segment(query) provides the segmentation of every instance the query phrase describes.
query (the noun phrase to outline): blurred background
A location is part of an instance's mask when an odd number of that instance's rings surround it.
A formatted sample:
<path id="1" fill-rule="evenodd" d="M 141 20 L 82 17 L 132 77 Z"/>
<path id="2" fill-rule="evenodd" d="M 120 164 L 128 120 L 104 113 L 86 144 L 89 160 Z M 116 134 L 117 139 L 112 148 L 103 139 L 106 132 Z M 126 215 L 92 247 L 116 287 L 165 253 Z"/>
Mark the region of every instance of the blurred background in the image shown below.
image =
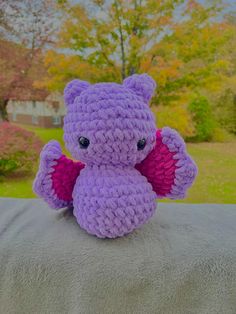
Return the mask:
<path id="1" fill-rule="evenodd" d="M 198 164 L 199 174 L 195 183 L 184 202 L 199 203 L 236 203 L 236 4 L 234 0 L 210 1 L 198 0 L 90 0 L 86 1 L 14 0 L 0 0 L 0 197 L 35 197 L 32 191 L 32 184 L 37 168 L 40 149 L 51 139 L 58 139 L 66 153 L 63 142 L 63 119 L 65 112 L 62 93 L 66 83 L 72 79 L 78 78 L 92 82 L 107 81 L 121 82 L 125 77 L 135 73 L 148 73 L 156 80 L 158 87 L 151 103 L 151 109 L 155 114 L 158 127 L 169 126 L 179 131 L 186 141 L 188 150 Z"/>

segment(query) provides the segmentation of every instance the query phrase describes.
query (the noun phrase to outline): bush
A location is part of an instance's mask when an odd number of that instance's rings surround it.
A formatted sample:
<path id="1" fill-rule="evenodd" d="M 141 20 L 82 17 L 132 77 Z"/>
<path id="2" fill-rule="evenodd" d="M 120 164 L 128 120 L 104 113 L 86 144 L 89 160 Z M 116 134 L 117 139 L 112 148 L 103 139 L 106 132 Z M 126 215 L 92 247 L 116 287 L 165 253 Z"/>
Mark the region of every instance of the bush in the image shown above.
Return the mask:
<path id="1" fill-rule="evenodd" d="M 203 96 L 198 96 L 197 98 L 193 99 L 193 100 L 189 105 L 189 111 L 190 111 L 192 115 L 192 119 L 194 123 L 195 130 L 195 134 L 194 136 L 189 138 L 191 140 L 199 142 L 206 141 L 211 141 L 213 137 L 214 131 L 216 124 L 212 114 L 212 112 L 210 104 L 207 98 Z"/>
<path id="2" fill-rule="evenodd" d="M 19 127 L 13 125 L 7 122 L 2 122 L 0 125 L 0 175 L 6 175 L 14 171 L 19 170 L 23 172 L 31 171 L 35 162 L 38 158 L 41 149 L 43 144 L 33 133 L 25 130 Z"/>
<path id="3" fill-rule="evenodd" d="M 190 114 L 189 113 L 185 107 L 180 105 L 174 105 L 170 106 L 161 106 L 153 107 L 151 108 L 155 115 L 156 115 L 156 119 L 158 128 L 161 128 L 165 126 L 168 126 L 175 129 L 185 138 L 192 136 L 194 133 L 194 129 Z"/>
<path id="4" fill-rule="evenodd" d="M 236 98 L 235 94 L 231 89 L 227 89 L 223 95 L 222 94 L 216 104 L 214 113 L 217 120 L 221 127 L 231 133 L 236 134 Z"/>
<path id="5" fill-rule="evenodd" d="M 234 135 L 230 133 L 226 130 L 218 126 L 218 127 L 215 128 L 212 136 L 212 141 L 215 142 L 219 142 L 223 143 L 226 142 L 230 142 L 234 140 Z"/>

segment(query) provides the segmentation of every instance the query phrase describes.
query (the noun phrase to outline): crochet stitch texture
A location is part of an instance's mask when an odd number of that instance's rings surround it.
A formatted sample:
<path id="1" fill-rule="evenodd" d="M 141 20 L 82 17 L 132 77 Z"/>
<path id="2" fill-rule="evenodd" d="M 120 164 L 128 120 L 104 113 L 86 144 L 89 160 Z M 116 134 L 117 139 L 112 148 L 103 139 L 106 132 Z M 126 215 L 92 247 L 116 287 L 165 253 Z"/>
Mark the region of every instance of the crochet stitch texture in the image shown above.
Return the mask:
<path id="1" fill-rule="evenodd" d="M 156 86 L 154 80 L 146 74 L 138 75 L 137 74 L 125 79 L 123 84 L 109 83 L 100 83 L 92 85 L 84 81 L 74 80 L 67 85 L 64 92 L 65 103 L 67 107 L 67 114 L 64 119 L 64 141 L 73 158 L 81 162 L 72 161 L 62 154 L 59 143 L 55 141 L 49 142 L 44 148 L 40 156 L 40 165 L 34 184 L 34 191 L 54 208 L 73 207 L 73 213 L 81 227 L 89 233 L 101 238 L 113 238 L 125 235 L 129 233 L 146 222 L 154 214 L 156 207 L 156 198 L 168 197 L 174 199 L 183 198 L 187 189 L 192 185 L 197 172 L 197 168 L 194 162 L 186 152 L 185 143 L 176 131 L 167 127 L 160 130 L 156 129 L 155 119 L 148 105 Z"/>

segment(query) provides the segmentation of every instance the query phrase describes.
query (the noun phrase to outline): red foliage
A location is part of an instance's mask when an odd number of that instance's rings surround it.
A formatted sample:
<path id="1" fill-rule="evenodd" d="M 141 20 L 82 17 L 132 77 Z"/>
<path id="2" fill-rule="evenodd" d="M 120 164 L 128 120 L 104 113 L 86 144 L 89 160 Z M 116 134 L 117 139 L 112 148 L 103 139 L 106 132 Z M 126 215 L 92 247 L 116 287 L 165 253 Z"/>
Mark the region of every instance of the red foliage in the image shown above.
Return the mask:
<path id="1" fill-rule="evenodd" d="M 13 125 L 7 122 L 0 123 L 0 174 L 4 175 L 15 170 L 19 169 L 22 171 L 27 171 L 31 170 L 35 162 L 38 158 L 41 148 L 42 150 L 43 143 L 36 137 L 34 133 Z"/>
<path id="2" fill-rule="evenodd" d="M 37 1 L 27 0 L 23 1 L 17 0 L 9 0 L 7 1 L 0 1 L 0 87 L 0 115 L 3 119 L 7 119 L 6 107 L 9 99 L 24 100 L 39 100 L 44 99 L 49 93 L 45 90 L 35 88 L 34 84 L 35 80 L 41 79 L 47 75 L 43 60 L 43 52 L 45 47 L 52 43 L 52 39 L 57 28 L 56 25 L 57 17 L 55 0 L 45 0 Z"/>
<path id="3" fill-rule="evenodd" d="M 22 46 L 15 43 L 4 40 L 0 40 L 0 65 L 1 69 L 0 76 L 0 83 L 1 87 L 0 94 L 0 99 L 6 100 L 10 99 L 23 100 L 39 100 L 44 99 L 48 94 L 47 90 L 42 90 L 34 88 L 34 81 L 39 77 L 46 77 L 46 70 L 43 65 L 42 55 L 40 51 L 34 52 L 34 58 L 30 58 L 31 51 Z"/>

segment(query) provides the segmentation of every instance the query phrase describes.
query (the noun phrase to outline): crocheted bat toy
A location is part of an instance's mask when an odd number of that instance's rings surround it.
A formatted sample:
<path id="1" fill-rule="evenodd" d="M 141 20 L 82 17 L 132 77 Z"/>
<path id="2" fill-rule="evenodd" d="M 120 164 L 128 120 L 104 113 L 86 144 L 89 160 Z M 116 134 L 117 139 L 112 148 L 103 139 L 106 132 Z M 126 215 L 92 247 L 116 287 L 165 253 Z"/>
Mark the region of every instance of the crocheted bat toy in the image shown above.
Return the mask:
<path id="1" fill-rule="evenodd" d="M 156 207 L 156 199 L 166 197 L 173 199 L 179 199 L 184 198 L 186 191 L 192 184 L 197 172 L 197 168 L 194 162 L 186 152 L 185 143 L 176 131 L 167 127 L 156 129 L 155 119 L 148 105 L 156 86 L 154 80 L 146 74 L 138 75 L 136 74 L 125 79 L 122 85 L 114 83 L 100 83 L 93 85 L 81 80 L 74 80 L 67 85 L 64 92 L 64 97 L 67 108 L 67 113 L 64 119 L 64 141 L 73 158 L 81 161 L 74 161 L 63 155 L 59 143 L 53 140 L 48 143 L 43 149 L 40 156 L 40 165 L 34 184 L 34 191 L 41 197 L 53 208 L 73 207 L 73 213 L 81 227 L 89 233 L 101 238 L 113 238 L 122 236 L 129 233 L 146 222 L 154 214 Z"/>

